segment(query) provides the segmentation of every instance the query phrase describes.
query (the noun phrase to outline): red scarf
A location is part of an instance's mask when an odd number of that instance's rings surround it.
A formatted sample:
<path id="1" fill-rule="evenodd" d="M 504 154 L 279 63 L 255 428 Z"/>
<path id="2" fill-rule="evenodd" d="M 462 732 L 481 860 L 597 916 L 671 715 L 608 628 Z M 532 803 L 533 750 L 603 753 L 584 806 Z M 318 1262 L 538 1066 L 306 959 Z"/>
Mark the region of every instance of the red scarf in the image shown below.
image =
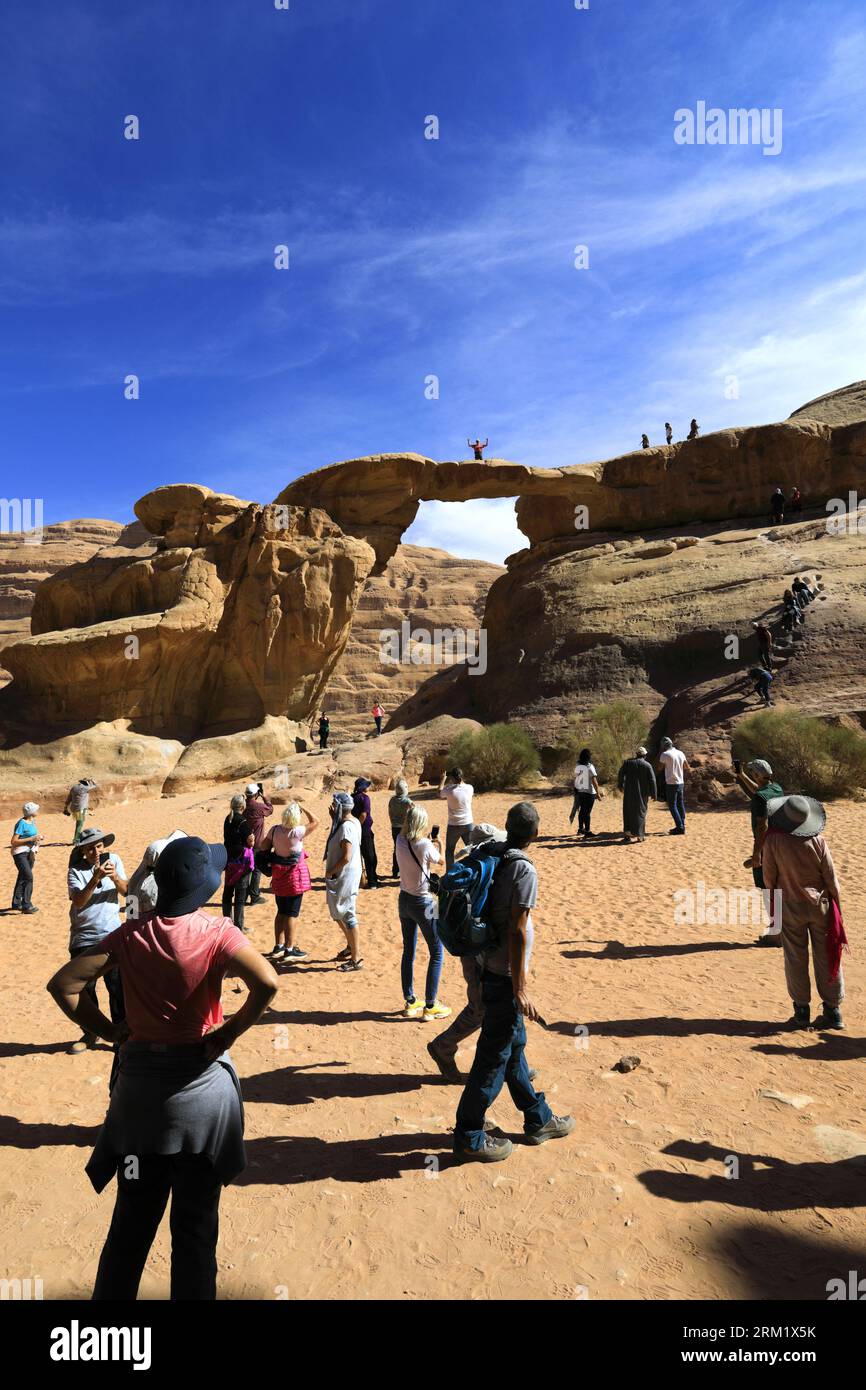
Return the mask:
<path id="1" fill-rule="evenodd" d="M 835 981 L 839 974 L 843 949 L 850 951 L 839 906 L 835 900 L 831 899 L 827 935 L 827 954 L 830 982 Z"/>

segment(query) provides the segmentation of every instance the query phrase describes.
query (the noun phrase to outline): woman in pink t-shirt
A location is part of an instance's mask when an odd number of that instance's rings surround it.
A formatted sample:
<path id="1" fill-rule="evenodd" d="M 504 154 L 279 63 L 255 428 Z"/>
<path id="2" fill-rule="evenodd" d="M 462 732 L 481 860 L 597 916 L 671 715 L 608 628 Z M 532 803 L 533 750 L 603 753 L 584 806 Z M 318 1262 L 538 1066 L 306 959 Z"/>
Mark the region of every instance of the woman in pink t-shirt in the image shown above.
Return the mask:
<path id="1" fill-rule="evenodd" d="M 280 825 L 271 827 L 261 844 L 261 850 L 273 852 L 272 884 L 277 908 L 274 926 L 275 944 L 268 958 L 276 963 L 290 964 L 307 959 L 307 953 L 303 952 L 296 943 L 297 928 L 304 894 L 312 887 L 304 838 L 319 825 L 318 819 L 294 800 L 283 811 Z"/>
<path id="2" fill-rule="evenodd" d="M 226 848 L 185 836 L 166 845 L 153 871 L 159 894 L 154 912 L 129 921 L 59 970 L 47 987 L 64 1013 L 88 1032 L 123 1046 L 108 1113 L 86 1171 L 98 1193 L 117 1175 L 117 1195 L 110 1230 L 100 1258 L 93 1300 L 134 1300 L 153 1239 L 171 1195 L 171 1299 L 198 1300 L 216 1298 L 216 1251 L 220 1190 L 244 1169 L 243 1111 L 238 1078 L 227 1049 L 260 1018 L 276 992 L 277 974 L 227 918 L 210 916 L 200 910 L 218 888 L 226 859 Z M 91 981 L 119 966 L 125 987 L 126 1022 L 113 1025 L 86 991 Z M 249 987 L 248 999 L 231 1019 L 224 1021 L 219 993 L 228 967 Z"/>

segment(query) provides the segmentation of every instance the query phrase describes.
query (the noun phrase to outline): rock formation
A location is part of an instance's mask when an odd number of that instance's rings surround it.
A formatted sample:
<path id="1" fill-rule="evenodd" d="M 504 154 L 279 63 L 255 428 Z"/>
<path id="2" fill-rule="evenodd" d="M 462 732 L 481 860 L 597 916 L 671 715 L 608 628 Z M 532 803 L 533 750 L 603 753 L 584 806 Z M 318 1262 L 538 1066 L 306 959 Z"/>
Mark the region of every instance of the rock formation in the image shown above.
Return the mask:
<path id="1" fill-rule="evenodd" d="M 103 547 L 114 543 L 123 530 L 119 523 L 100 520 L 74 520 L 46 526 L 38 543 L 32 543 L 32 537 L 25 538 L 19 533 L 0 534 L 0 649 L 28 633 L 30 616 L 36 592 L 46 578 L 71 565 L 83 563 Z M 8 679 L 0 658 L 0 686 Z"/>
<path id="2" fill-rule="evenodd" d="M 370 711 L 377 697 L 389 715 L 428 682 L 436 670 L 423 659 L 429 654 L 412 641 L 406 651 L 401 647 L 405 623 L 409 632 L 436 629 L 466 630 L 480 628 L 489 587 L 505 572 L 501 566 L 456 557 L 437 549 L 401 544 L 381 575 L 372 575 L 359 599 L 347 644 L 322 695 L 339 738 L 355 733 L 365 737 L 371 728 Z M 383 661 L 382 631 L 400 633 L 401 659 L 398 665 Z"/>
<path id="3" fill-rule="evenodd" d="M 643 703 L 659 732 L 685 733 L 709 753 L 744 709 L 742 673 L 752 656 L 750 621 L 773 610 L 789 578 L 802 570 L 825 574 L 825 596 L 810 612 L 805 660 L 787 660 L 777 686 L 781 698 L 818 713 L 858 715 L 866 709 L 866 538 L 855 526 L 839 537 L 828 534 L 824 503 L 856 492 L 866 465 L 866 387 L 861 383 L 812 403 L 781 424 L 736 429 L 599 463 L 558 469 L 529 468 L 505 461 L 439 463 L 416 454 L 390 454 L 333 465 L 294 481 L 267 507 L 185 484 L 154 490 L 135 506 L 148 538 L 130 534 L 44 581 L 33 605 L 32 636 L 9 645 L 3 657 L 15 680 L 0 695 L 0 770 L 17 768 L 36 727 L 45 759 L 79 731 L 101 725 L 114 766 L 136 756 L 167 789 L 238 774 L 252 762 L 289 764 L 330 682 L 336 712 L 370 697 L 373 667 L 368 648 L 361 681 L 341 660 L 367 579 L 370 620 L 416 614 L 434 628 L 437 614 L 399 591 L 399 566 L 381 582 L 421 501 L 515 496 L 518 521 L 529 542 L 492 584 L 485 607 L 488 671 L 472 676 L 459 667 L 437 673 L 415 689 L 393 684 L 405 697 L 386 743 L 361 755 L 381 762 L 381 777 L 407 756 L 414 728 L 437 717 L 520 720 L 549 748 L 568 717 L 616 694 Z M 801 488 L 808 518 L 773 529 L 765 515 L 774 486 Z M 478 589 L 459 598 L 468 623 L 476 623 Z M 741 640 L 741 661 L 729 660 L 725 637 Z M 342 775 L 346 768 L 327 758 L 328 776 Z"/>

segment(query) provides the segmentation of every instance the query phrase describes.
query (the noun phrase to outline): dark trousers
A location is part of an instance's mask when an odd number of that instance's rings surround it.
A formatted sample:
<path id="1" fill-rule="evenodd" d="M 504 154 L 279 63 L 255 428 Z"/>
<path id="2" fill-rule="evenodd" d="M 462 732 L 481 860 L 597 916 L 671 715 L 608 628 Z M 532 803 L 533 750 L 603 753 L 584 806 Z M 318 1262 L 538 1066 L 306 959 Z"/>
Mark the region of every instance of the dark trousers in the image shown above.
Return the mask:
<path id="1" fill-rule="evenodd" d="M 572 810 L 569 820 L 572 824 L 576 811 L 578 818 L 578 834 L 589 833 L 591 817 L 596 798 L 593 793 L 575 791 Z"/>
<path id="2" fill-rule="evenodd" d="M 378 886 L 377 863 L 377 856 L 373 830 L 367 831 L 362 827 L 360 850 L 367 880 L 368 887 Z"/>
<path id="3" fill-rule="evenodd" d="M 438 1033 L 435 1042 L 436 1049 L 444 1057 L 454 1061 L 460 1043 L 480 1029 L 484 1013 L 481 978 L 482 974 L 476 957 L 469 955 L 459 957 L 467 987 L 467 1004 L 446 1030 Z"/>
<path id="4" fill-rule="evenodd" d="M 329 733 L 319 734 L 319 744 L 320 750 L 326 749 L 328 745 Z"/>
<path id="5" fill-rule="evenodd" d="M 392 877 L 399 877 L 399 867 L 396 856 L 396 844 L 397 838 L 401 832 L 402 826 L 391 826 L 394 849 L 392 856 Z"/>
<path id="6" fill-rule="evenodd" d="M 250 874 L 247 880 L 246 903 L 254 903 L 261 895 L 261 880 L 262 876 L 261 871 L 255 869 Z"/>
<path id="7" fill-rule="evenodd" d="M 382 716 L 375 716 L 375 722 L 377 736 L 381 734 L 382 720 Z"/>
<path id="8" fill-rule="evenodd" d="M 686 815 L 684 797 L 684 784 L 666 784 L 665 788 L 667 803 L 677 829 L 684 829 Z"/>
<path id="9" fill-rule="evenodd" d="M 180 1154 L 128 1157 L 120 1161 L 117 1178 L 117 1194 L 110 1229 L 101 1254 L 92 1298 L 96 1301 L 135 1301 L 146 1260 L 171 1194 L 170 1226 L 171 1234 L 171 1300 L 214 1300 L 216 1296 L 216 1252 L 222 1184 L 209 1159 L 205 1155 Z M 127 1176 L 127 1170 L 137 1165 L 137 1176 Z"/>
<path id="10" fill-rule="evenodd" d="M 765 677 L 759 677 L 756 682 L 755 688 L 757 693 L 765 704 L 770 704 L 770 681 Z"/>
<path id="11" fill-rule="evenodd" d="M 224 885 L 221 908 L 224 917 L 230 917 L 239 930 L 244 928 L 244 910 L 247 899 L 247 893 L 252 875 L 251 873 L 246 873 L 231 886 Z"/>
<path id="12" fill-rule="evenodd" d="M 483 1020 L 475 1057 L 457 1112 L 454 1139 L 455 1150 L 482 1148 L 484 1143 L 483 1125 L 486 1113 L 506 1083 L 515 1106 L 523 1113 L 525 1132 L 540 1128 L 550 1119 L 552 1113 L 542 1093 L 536 1093 L 530 1080 L 525 1054 L 526 1034 L 524 1019 L 514 996 L 511 978 L 486 972 L 482 977 Z"/>
<path id="13" fill-rule="evenodd" d="M 17 877 L 13 892 L 12 903 L 12 910 L 20 910 L 31 906 L 33 887 L 33 856 L 32 851 L 14 855 L 14 862 L 17 869 Z"/>

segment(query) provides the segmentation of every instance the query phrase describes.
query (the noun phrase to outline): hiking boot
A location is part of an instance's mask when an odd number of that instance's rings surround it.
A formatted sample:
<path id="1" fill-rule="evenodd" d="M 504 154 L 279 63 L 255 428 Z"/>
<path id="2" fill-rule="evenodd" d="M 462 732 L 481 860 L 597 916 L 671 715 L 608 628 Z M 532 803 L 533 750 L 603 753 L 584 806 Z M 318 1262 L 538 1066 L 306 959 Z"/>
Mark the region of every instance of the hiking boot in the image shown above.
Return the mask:
<path id="1" fill-rule="evenodd" d="M 810 1025 L 810 1015 L 811 1017 L 810 1005 L 800 1005 L 794 1004 L 794 1013 L 789 1021 L 789 1025 L 795 1028 L 808 1028 Z"/>
<path id="2" fill-rule="evenodd" d="M 427 1046 L 428 1053 L 444 1079 L 452 1084 L 463 1085 L 466 1079 L 457 1067 L 455 1058 L 444 1055 L 436 1048 L 435 1042 L 431 1042 Z"/>
<path id="3" fill-rule="evenodd" d="M 780 931 L 776 933 L 766 933 L 757 939 L 756 944 L 761 946 L 782 947 L 782 935 Z"/>
<path id="4" fill-rule="evenodd" d="M 551 1139 L 562 1138 L 572 1133 L 576 1126 L 576 1122 L 572 1116 L 553 1116 L 541 1127 L 532 1131 L 526 1131 L 525 1136 L 527 1142 L 536 1145 L 541 1144 Z"/>
<path id="5" fill-rule="evenodd" d="M 506 1159 L 511 1155 L 513 1148 L 511 1141 L 506 1138 L 494 1138 L 491 1134 L 485 1133 L 481 1147 L 475 1149 L 463 1148 L 455 1149 L 455 1157 L 460 1161 L 497 1162 Z"/>
<path id="6" fill-rule="evenodd" d="M 825 1003 L 822 1008 L 822 1012 L 814 1022 L 813 1027 L 817 1029 L 844 1029 L 844 1025 L 839 1007 L 831 1006 Z"/>

